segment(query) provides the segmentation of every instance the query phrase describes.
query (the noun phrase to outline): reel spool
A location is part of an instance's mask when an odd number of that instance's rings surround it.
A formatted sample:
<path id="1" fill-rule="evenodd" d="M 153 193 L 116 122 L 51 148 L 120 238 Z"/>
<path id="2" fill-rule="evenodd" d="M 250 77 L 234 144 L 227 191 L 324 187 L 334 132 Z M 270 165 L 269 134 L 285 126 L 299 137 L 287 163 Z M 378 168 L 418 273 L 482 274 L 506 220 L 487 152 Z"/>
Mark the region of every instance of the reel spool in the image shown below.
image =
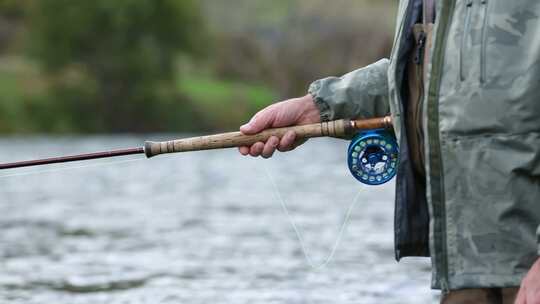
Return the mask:
<path id="1" fill-rule="evenodd" d="M 348 167 L 353 176 L 359 181 L 368 185 L 380 185 L 385 183 L 394 177 L 396 173 L 398 158 L 398 144 L 393 134 L 383 129 L 377 129 L 358 133 L 352 140 L 348 149 Z"/>

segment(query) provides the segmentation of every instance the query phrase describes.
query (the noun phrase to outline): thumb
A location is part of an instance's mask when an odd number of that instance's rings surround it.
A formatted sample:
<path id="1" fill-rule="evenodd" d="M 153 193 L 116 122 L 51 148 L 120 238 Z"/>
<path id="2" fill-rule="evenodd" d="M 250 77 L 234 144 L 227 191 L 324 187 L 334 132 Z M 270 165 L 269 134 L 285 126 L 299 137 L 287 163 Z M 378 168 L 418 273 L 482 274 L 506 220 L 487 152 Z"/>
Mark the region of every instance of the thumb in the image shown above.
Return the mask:
<path id="1" fill-rule="evenodd" d="M 249 122 L 245 124 L 240 127 L 240 131 L 245 134 L 249 135 L 258 133 L 272 125 L 274 118 L 274 112 L 268 108 L 266 108 L 255 115 Z"/>

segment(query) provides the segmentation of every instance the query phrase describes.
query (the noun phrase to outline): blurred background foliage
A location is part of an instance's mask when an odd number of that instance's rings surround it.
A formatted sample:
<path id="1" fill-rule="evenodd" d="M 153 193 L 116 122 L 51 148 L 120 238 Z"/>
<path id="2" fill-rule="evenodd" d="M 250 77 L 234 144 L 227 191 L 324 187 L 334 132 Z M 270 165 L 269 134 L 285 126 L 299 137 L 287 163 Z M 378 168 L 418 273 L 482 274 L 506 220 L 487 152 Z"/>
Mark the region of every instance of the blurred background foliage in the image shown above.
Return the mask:
<path id="1" fill-rule="evenodd" d="M 391 45 L 397 1 L 389 0 L 249 0 L 0 0 L 0 133 L 73 133 L 202 131 L 235 128 L 262 107 L 283 98 L 303 95 L 312 80 L 331 75 L 340 75 L 388 55 Z"/>

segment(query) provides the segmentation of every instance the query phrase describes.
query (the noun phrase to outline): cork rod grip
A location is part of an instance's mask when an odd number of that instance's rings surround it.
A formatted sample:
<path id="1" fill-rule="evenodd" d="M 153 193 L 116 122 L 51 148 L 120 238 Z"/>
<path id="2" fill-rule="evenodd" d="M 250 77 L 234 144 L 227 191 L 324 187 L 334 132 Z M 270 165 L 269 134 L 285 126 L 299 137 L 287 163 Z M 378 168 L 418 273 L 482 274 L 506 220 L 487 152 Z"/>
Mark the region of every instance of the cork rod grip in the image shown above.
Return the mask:
<path id="1" fill-rule="evenodd" d="M 297 138 L 309 138 L 326 136 L 335 137 L 344 137 L 350 130 L 352 125 L 349 120 L 338 120 L 334 121 L 297 126 L 268 129 L 253 135 L 246 135 L 240 132 L 233 132 L 211 135 L 160 142 L 146 141 L 144 147 L 145 153 L 148 158 L 161 154 L 169 153 L 229 148 L 250 145 L 260 141 L 264 142 L 272 136 L 276 136 L 280 139 L 286 132 L 293 130 L 296 134 Z"/>

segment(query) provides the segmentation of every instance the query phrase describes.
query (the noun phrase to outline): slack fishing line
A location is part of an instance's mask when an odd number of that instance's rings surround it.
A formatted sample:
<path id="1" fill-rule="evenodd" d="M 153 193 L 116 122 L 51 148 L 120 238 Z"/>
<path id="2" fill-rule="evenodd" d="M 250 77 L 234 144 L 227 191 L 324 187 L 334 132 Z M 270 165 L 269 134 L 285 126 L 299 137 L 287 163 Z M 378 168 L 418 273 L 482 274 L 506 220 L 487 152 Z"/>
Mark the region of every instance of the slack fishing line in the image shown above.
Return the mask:
<path id="1" fill-rule="evenodd" d="M 327 257 L 320 263 L 316 264 L 313 259 L 311 254 L 310 254 L 303 236 L 290 211 L 269 169 L 266 164 L 263 164 L 264 171 L 272 186 L 274 196 L 280 204 L 282 209 L 288 220 L 294 232 L 299 243 L 305 260 L 309 267 L 315 271 L 324 269 L 331 263 L 340 244 L 347 227 L 349 225 L 352 212 L 359 201 L 361 190 L 356 194 L 352 202 L 349 206 L 345 215 L 339 227 L 340 227 L 336 238 Z"/>
<path id="2" fill-rule="evenodd" d="M 377 129 L 360 132 L 354 136 L 348 148 L 347 159 L 348 166 L 351 173 L 357 180 L 364 184 L 371 185 L 380 185 L 385 183 L 395 176 L 398 158 L 398 147 L 395 138 L 392 134 L 383 129 Z M 340 226 L 338 234 L 331 248 L 329 255 L 319 264 L 315 264 L 307 248 L 304 238 L 292 216 L 275 181 L 266 164 L 263 164 L 264 171 L 272 186 L 274 195 L 279 202 L 285 215 L 290 223 L 297 238 L 306 261 L 309 267 L 315 270 L 320 270 L 325 268 L 333 259 L 348 225 L 349 225 L 352 212 L 359 200 L 361 191 L 356 194 L 346 213 L 344 218 Z"/>

